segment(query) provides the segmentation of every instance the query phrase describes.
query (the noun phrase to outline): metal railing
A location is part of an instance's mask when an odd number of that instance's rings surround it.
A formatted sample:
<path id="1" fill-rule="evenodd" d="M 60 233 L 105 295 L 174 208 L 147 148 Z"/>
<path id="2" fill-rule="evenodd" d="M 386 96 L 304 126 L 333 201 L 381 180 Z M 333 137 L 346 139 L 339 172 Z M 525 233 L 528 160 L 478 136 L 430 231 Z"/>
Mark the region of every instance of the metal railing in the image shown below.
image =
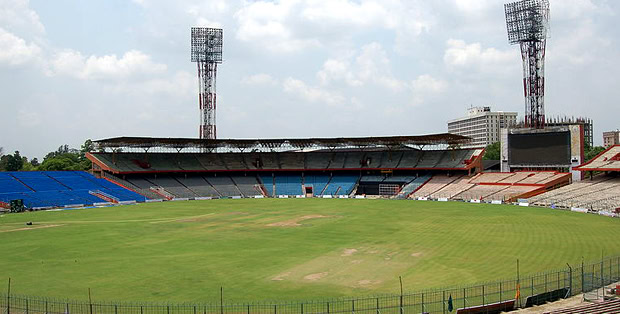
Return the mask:
<path id="1" fill-rule="evenodd" d="M 73 313 L 146 314 L 155 313 L 159 314 L 254 313 L 293 313 L 297 314 L 310 313 L 439 313 L 445 314 L 460 308 L 495 306 L 507 303 L 515 307 L 523 307 L 595 290 L 620 280 L 620 256 L 604 258 L 598 262 L 569 266 L 565 268 L 512 279 L 460 287 L 452 287 L 399 294 L 350 298 L 328 299 L 310 301 L 234 303 L 221 300 L 213 303 L 195 304 L 166 304 L 61 300 L 41 297 L 0 294 L 0 310 L 4 313 L 58 313 L 68 314 Z"/>

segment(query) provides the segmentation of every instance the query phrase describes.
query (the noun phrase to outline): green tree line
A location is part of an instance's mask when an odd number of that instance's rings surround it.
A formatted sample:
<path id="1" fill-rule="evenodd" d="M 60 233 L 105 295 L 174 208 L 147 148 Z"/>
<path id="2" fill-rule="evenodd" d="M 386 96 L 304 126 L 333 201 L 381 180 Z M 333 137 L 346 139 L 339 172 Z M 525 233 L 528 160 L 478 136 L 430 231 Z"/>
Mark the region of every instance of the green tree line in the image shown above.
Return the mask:
<path id="1" fill-rule="evenodd" d="M 62 145 L 55 151 L 47 153 L 41 163 L 36 157 L 31 159 L 21 155 L 19 151 L 16 151 L 11 154 L 4 154 L 4 150 L 0 146 L 0 171 L 49 171 L 72 170 L 89 170 L 92 166 L 92 162 L 85 157 L 86 152 L 92 152 L 94 148 L 92 140 L 88 139 L 84 143 L 79 149 L 71 148 L 67 145 Z"/>

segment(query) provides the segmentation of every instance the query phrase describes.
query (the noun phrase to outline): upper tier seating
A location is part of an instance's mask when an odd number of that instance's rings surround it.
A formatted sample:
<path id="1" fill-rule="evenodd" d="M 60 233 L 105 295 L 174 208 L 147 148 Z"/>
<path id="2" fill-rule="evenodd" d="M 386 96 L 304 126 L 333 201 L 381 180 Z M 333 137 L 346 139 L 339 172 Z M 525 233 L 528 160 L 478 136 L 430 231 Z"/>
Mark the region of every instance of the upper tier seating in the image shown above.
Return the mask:
<path id="1" fill-rule="evenodd" d="M 228 170 L 297 170 L 350 169 L 376 168 L 401 169 L 428 168 L 464 169 L 468 166 L 464 162 L 472 158 L 476 149 L 426 151 L 410 149 L 397 151 L 371 151 L 367 152 L 354 150 L 303 152 L 268 152 L 218 153 L 92 153 L 97 163 L 103 163 L 103 169 L 109 168 L 116 172 L 128 173 L 137 172 L 217 171 Z"/>

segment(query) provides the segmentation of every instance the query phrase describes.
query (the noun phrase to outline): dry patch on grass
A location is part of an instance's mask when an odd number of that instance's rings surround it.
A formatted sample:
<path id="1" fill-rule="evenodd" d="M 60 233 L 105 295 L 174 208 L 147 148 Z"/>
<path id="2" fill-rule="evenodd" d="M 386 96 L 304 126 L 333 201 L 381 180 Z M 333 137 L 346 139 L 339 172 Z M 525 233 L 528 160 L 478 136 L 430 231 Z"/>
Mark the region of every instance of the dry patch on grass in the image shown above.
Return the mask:
<path id="1" fill-rule="evenodd" d="M 415 252 L 410 255 L 413 257 L 421 257 L 423 255 L 422 252 Z"/>
<path id="2" fill-rule="evenodd" d="M 55 227 L 58 227 L 63 225 L 57 224 L 51 224 L 49 225 L 43 225 L 28 227 L 19 228 L 7 230 L 4 230 L 0 231 L 1 232 L 7 232 L 22 231 L 40 229 Z"/>
<path id="3" fill-rule="evenodd" d="M 382 281 L 380 280 L 372 280 L 364 279 L 359 281 L 356 283 L 360 286 L 370 286 L 382 283 Z"/>
<path id="4" fill-rule="evenodd" d="M 359 250 L 352 248 L 354 249 L 344 249 L 343 253 L 340 255 L 344 257 L 345 256 L 350 256 L 357 252 Z"/>
<path id="5" fill-rule="evenodd" d="M 287 220 L 273 223 L 267 225 L 267 226 L 272 227 L 298 227 L 302 225 L 299 223 L 305 220 L 321 218 L 327 218 L 331 216 L 317 215 L 306 215 L 304 216 Z"/>
<path id="6" fill-rule="evenodd" d="M 316 273 L 307 275 L 303 277 L 306 280 L 312 281 L 316 281 L 321 279 L 328 275 L 328 272 L 319 272 L 321 273 Z"/>
<path id="7" fill-rule="evenodd" d="M 271 280 L 276 281 L 281 281 L 283 280 L 291 274 L 291 272 L 286 272 L 281 274 L 280 274 L 272 278 Z"/>

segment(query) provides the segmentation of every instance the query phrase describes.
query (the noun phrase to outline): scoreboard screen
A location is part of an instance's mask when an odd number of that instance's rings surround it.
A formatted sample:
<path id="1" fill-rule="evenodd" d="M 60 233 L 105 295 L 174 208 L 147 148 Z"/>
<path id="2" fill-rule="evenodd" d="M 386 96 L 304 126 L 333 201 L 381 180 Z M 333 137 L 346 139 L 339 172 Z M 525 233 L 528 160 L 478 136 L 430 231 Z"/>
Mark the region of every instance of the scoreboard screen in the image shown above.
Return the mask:
<path id="1" fill-rule="evenodd" d="M 508 152 L 510 165 L 535 166 L 571 165 L 571 140 L 570 131 L 560 131 L 558 132 L 530 133 L 520 134 L 509 134 L 508 139 L 509 147 Z"/>

